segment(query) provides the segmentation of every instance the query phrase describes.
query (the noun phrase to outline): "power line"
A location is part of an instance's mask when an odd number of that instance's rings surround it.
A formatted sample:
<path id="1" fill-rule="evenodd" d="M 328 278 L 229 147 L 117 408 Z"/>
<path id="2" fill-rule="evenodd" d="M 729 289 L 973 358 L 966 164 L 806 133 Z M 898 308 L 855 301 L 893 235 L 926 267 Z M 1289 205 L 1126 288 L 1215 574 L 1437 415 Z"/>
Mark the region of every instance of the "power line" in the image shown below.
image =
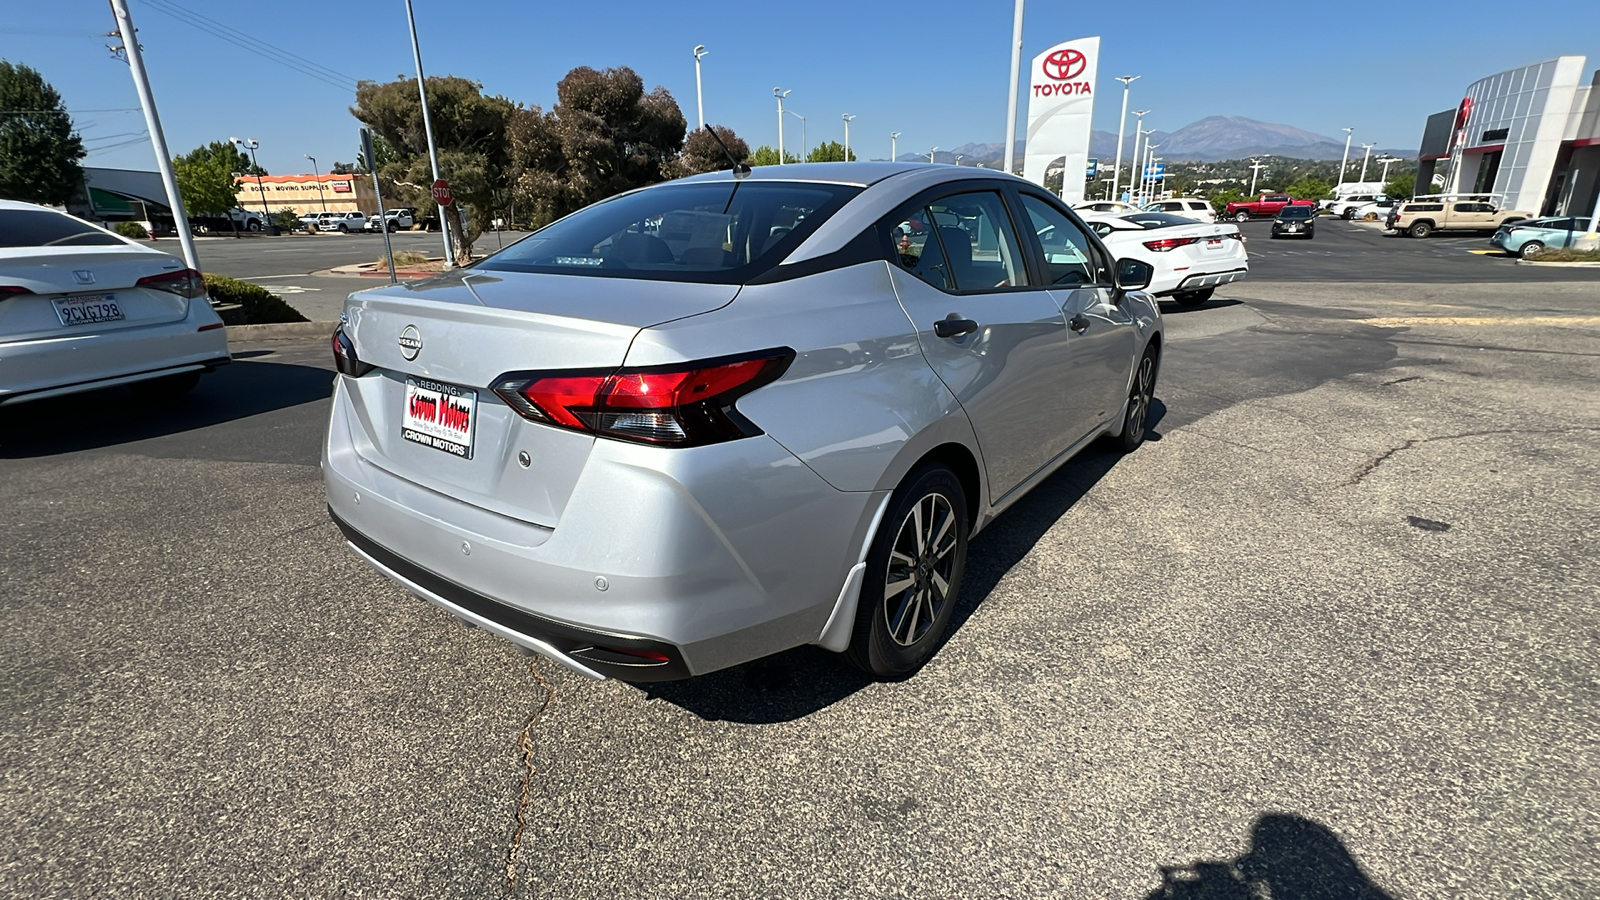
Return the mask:
<path id="1" fill-rule="evenodd" d="M 79 109 L 70 111 L 57 109 L 6 109 L 0 110 L 0 114 L 50 114 L 71 115 L 91 113 L 125 113 L 140 112 L 139 108 L 109 108 L 107 109 Z"/>
<path id="2" fill-rule="evenodd" d="M 228 26 L 167 0 L 144 0 L 148 7 L 258 56 L 342 90 L 354 92 L 356 79 L 269 43 L 238 31 Z"/>

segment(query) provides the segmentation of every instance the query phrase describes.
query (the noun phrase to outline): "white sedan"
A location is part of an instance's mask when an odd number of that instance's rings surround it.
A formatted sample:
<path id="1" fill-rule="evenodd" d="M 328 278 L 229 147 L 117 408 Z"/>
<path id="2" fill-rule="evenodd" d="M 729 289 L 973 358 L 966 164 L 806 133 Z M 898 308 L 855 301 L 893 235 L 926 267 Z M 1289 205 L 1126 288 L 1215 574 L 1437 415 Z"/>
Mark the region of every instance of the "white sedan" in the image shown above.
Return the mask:
<path id="1" fill-rule="evenodd" d="M 182 393 L 194 387 L 200 375 L 230 361 L 224 324 L 210 305 L 201 273 L 185 267 L 183 261 L 61 212 L 33 204 L 0 200 L 0 405 L 120 385 L 153 395 Z"/>
<path id="2" fill-rule="evenodd" d="M 1248 255 L 1238 227 L 1230 223 L 1208 224 L 1164 212 L 1139 212 L 1121 216 L 1088 213 L 1080 214 L 1115 256 L 1138 259 L 1155 267 L 1155 275 L 1146 291 L 1161 297 L 1170 297 L 1181 306 L 1198 306 L 1207 301 L 1218 286 L 1241 280 L 1249 272 Z"/>

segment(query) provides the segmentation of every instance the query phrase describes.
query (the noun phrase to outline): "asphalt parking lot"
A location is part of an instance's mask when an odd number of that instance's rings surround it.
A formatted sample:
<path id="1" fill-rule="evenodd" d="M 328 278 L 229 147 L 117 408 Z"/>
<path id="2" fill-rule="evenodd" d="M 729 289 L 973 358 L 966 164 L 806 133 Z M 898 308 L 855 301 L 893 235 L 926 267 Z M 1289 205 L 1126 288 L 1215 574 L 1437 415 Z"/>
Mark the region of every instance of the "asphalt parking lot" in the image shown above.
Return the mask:
<path id="1" fill-rule="evenodd" d="M 1415 242 L 1332 221 L 1313 242 L 1268 242 L 1265 223 L 1245 224 L 1255 273 L 1198 310 L 1167 309 L 1169 338 L 1152 441 L 1127 458 L 1096 449 L 1065 468 L 973 542 L 962 604 L 947 645 L 927 668 L 904 683 L 865 683 L 828 652 L 804 649 L 692 681 L 644 686 L 579 681 L 402 594 L 347 551 L 323 509 L 316 454 L 327 414 L 332 366 L 323 340 L 236 345 L 236 361 L 169 408 L 138 407 L 116 391 L 0 409 L 0 786 L 0 894 L 12 896 L 486 897 L 506 890 L 508 850 L 518 829 L 517 897 L 1592 897 L 1600 895 L 1600 627 L 1600 270 L 1520 266 L 1438 239 Z"/>

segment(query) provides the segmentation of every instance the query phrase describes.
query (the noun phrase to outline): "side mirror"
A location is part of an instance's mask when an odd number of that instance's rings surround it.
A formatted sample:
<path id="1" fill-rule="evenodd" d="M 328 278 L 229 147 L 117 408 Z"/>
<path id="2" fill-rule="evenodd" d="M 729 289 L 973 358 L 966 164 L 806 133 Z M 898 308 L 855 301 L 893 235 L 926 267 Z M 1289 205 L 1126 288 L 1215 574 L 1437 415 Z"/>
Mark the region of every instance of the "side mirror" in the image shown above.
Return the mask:
<path id="1" fill-rule="evenodd" d="M 1115 272 L 1115 286 L 1119 292 L 1125 292 L 1143 289 L 1149 285 L 1153 278 L 1154 272 L 1153 266 L 1145 262 L 1131 258 L 1122 258 L 1116 261 Z"/>

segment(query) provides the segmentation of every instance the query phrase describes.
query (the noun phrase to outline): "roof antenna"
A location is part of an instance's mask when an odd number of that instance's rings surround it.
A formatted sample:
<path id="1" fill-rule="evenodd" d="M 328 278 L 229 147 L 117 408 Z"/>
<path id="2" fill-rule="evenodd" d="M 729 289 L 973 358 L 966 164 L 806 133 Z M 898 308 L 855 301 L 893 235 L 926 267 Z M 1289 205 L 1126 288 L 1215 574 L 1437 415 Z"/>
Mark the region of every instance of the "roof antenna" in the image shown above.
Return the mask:
<path id="1" fill-rule="evenodd" d="M 736 158 L 710 124 L 703 126 L 718 144 L 732 165 L 732 171 L 735 178 L 742 178 L 751 174 L 751 167 L 743 161 Z"/>

